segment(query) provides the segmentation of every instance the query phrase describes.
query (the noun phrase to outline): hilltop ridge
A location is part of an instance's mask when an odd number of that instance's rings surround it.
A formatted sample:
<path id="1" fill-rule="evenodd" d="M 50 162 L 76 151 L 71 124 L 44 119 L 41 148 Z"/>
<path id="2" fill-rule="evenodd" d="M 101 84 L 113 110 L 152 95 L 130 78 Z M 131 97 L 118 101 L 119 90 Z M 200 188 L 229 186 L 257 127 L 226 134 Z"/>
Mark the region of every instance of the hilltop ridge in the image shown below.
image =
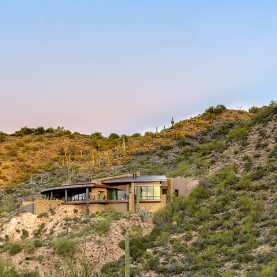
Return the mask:
<path id="1" fill-rule="evenodd" d="M 133 157 L 162 148 L 170 147 L 171 144 L 185 137 L 194 136 L 217 124 L 224 122 L 242 122 L 250 118 L 251 114 L 244 111 L 228 110 L 219 106 L 218 110 L 208 109 L 204 114 L 176 123 L 170 128 L 164 129 L 157 133 L 147 132 L 143 135 L 136 133 L 131 136 L 112 134 L 108 137 L 104 137 L 98 132 L 89 136 L 71 132 L 62 128 L 54 129 L 50 128 L 46 129 L 39 127 L 35 129 L 30 129 L 25 127 L 11 135 L 6 135 L 2 133 L 0 145 L 0 187 L 7 186 L 14 186 L 29 179 L 33 176 L 53 171 L 53 170 L 68 171 L 69 181 L 74 178 L 78 180 L 78 172 L 84 172 L 87 179 L 97 175 L 104 176 L 105 172 L 120 171 L 122 166 L 128 164 Z M 165 169 L 164 173 L 169 170 Z"/>

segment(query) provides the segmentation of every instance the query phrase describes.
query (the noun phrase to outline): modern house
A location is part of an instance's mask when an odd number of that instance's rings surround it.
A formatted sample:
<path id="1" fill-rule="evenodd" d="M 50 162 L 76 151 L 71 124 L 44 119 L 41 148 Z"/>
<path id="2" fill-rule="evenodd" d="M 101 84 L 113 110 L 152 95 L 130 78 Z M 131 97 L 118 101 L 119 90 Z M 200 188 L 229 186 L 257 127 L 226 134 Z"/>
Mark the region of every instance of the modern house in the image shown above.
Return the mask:
<path id="1" fill-rule="evenodd" d="M 179 195 L 179 187 L 185 185 L 183 181 L 179 179 L 178 182 L 173 179 L 169 179 L 165 176 L 139 176 L 135 174 L 98 179 L 91 182 L 72 184 L 63 184 L 57 187 L 52 187 L 42 190 L 43 199 L 30 202 L 23 202 L 22 205 L 25 209 L 37 214 L 47 211 L 60 205 L 77 205 L 85 212 L 98 212 L 111 210 L 136 212 L 143 209 L 153 212 L 165 206 L 173 195 Z M 174 183 L 176 183 L 176 187 L 174 190 Z"/>

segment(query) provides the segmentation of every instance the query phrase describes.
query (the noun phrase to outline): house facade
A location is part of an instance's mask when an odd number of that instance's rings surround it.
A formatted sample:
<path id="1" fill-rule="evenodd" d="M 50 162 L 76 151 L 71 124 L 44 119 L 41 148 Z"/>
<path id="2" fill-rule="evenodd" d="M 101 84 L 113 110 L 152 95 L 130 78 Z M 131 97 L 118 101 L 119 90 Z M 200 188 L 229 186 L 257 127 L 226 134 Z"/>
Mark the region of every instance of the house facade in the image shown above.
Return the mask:
<path id="1" fill-rule="evenodd" d="M 131 175 L 128 175 L 98 179 L 91 182 L 72 184 L 63 184 L 59 186 L 47 188 L 41 191 L 44 199 L 38 199 L 31 202 L 23 202 L 22 204 L 23 208 L 36 214 L 48 211 L 55 208 L 60 205 L 76 205 L 85 212 L 97 212 L 113 210 L 118 211 L 125 211 L 136 212 L 140 209 L 145 209 L 151 212 L 153 212 L 165 206 L 172 196 L 172 180 L 160 175 L 158 176 L 138 176 L 135 174 Z"/>

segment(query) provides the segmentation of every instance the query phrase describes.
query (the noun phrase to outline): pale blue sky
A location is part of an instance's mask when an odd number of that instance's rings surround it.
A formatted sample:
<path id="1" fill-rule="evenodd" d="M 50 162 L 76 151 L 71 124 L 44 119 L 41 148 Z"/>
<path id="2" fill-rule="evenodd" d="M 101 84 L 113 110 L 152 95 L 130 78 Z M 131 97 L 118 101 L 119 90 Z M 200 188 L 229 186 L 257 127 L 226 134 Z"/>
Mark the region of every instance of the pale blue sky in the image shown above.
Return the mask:
<path id="1" fill-rule="evenodd" d="M 12 132 L 23 126 L 37 127 L 62 126 L 71 130 L 89 134 L 95 131 L 101 131 L 106 134 L 113 132 L 130 134 L 139 131 L 154 130 L 156 126 L 169 125 L 172 115 L 176 121 L 201 113 L 208 106 L 222 103 L 228 107 L 245 108 L 255 105 L 263 105 L 276 98 L 277 80 L 277 1 L 232 0 L 226 1 L 198 0 L 184 1 L 170 0 L 104 1 L 76 1 L 64 0 L 30 1 L 4 1 L 0 0 L 0 93 L 1 97 L 0 120 L 0 131 Z"/>

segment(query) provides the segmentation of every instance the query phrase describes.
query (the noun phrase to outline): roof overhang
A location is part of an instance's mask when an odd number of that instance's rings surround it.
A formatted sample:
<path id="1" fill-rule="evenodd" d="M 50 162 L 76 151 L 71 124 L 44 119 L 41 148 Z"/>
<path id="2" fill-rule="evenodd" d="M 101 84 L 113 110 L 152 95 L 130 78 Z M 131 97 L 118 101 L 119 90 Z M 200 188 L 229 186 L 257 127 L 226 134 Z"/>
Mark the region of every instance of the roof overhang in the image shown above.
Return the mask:
<path id="1" fill-rule="evenodd" d="M 66 184 L 56 187 L 52 187 L 44 189 L 41 192 L 42 194 L 53 191 L 69 189 L 83 189 L 96 187 L 99 188 L 105 188 L 108 186 L 104 185 L 97 184 L 91 183 L 81 183 L 79 184 Z"/>

